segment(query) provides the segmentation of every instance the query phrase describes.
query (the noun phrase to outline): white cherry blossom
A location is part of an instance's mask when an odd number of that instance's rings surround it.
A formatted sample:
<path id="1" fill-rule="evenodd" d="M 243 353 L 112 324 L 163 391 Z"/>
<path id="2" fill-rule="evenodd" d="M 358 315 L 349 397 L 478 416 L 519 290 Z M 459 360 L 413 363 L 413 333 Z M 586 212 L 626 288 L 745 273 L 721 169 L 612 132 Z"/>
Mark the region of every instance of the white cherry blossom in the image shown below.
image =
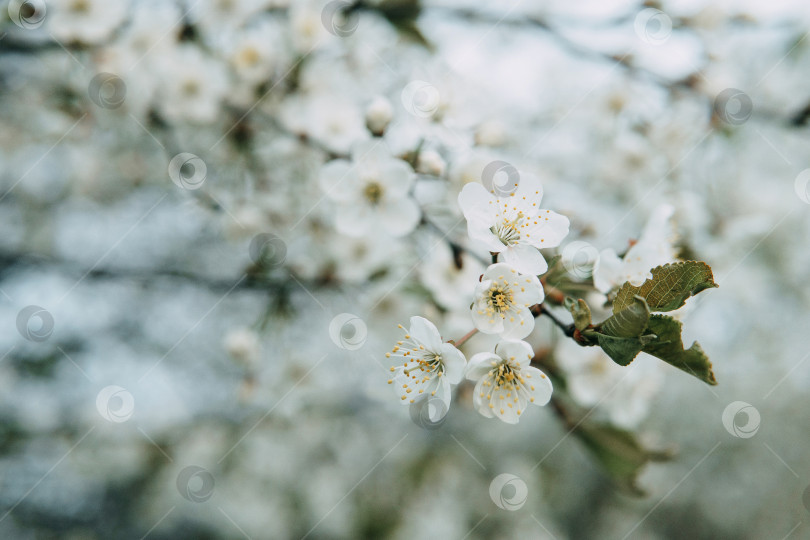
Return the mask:
<path id="1" fill-rule="evenodd" d="M 404 361 L 402 365 L 389 368 L 393 374 L 388 383 L 393 385 L 403 404 L 410 404 L 429 396 L 438 398 L 448 409 L 451 399 L 451 386 L 462 381 L 467 358 L 451 343 L 443 343 L 436 326 L 423 317 L 415 316 L 410 318 L 410 327 L 403 340 L 399 341 L 390 353 L 386 353 L 386 358 L 398 358 Z"/>
<path id="2" fill-rule="evenodd" d="M 545 273 L 549 266 L 538 249 L 558 246 L 569 232 L 569 218 L 540 207 L 543 191 L 539 181 L 532 176 L 521 175 L 512 193 L 489 191 L 479 183 L 466 184 L 457 199 L 466 219 L 470 238 L 483 244 L 492 252 L 498 253 L 498 261 L 510 264 L 521 273 L 539 275 Z"/>
<path id="3" fill-rule="evenodd" d="M 103 0 L 49 0 L 47 22 L 49 30 L 57 40 L 68 43 L 73 42 L 79 42 L 89 44 L 99 43 L 110 36 L 117 26 L 123 22 L 128 12 L 128 2 Z"/>
<path id="4" fill-rule="evenodd" d="M 338 232 L 350 236 L 362 236 L 370 234 L 381 228 L 391 236 L 400 237 L 410 233 L 418 224 L 421 214 L 416 202 L 409 194 L 416 177 L 412 167 L 404 161 L 393 157 L 385 143 L 378 139 L 356 145 L 351 161 L 340 159 L 329 162 L 321 169 L 320 184 L 326 195 L 335 202 L 335 225 Z"/>
<path id="5" fill-rule="evenodd" d="M 532 346 L 523 341 L 508 340 L 499 342 L 495 348 L 495 352 L 485 352 L 474 355 L 468 365 L 466 374 L 467 380 L 476 381 L 473 396 L 474 407 L 485 417 L 496 417 L 509 424 L 516 424 L 529 404 L 541 406 L 549 402 L 553 390 L 551 381 L 542 371 L 529 365 L 533 356 Z"/>
<path id="6" fill-rule="evenodd" d="M 499 334 L 506 339 L 521 339 L 529 335 L 534 328 L 535 320 L 530 310 L 531 306 L 543 302 L 544 294 L 542 286 L 537 276 L 521 274 L 516 269 L 505 263 L 497 263 L 488 267 L 476 287 L 471 313 L 474 324 L 479 331 L 489 334 Z"/>

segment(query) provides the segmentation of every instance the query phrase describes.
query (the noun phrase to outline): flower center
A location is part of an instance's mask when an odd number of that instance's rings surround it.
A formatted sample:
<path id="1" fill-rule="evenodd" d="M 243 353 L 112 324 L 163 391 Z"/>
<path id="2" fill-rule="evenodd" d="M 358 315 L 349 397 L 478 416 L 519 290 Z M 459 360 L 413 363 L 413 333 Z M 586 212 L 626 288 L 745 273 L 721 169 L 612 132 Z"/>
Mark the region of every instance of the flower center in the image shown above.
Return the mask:
<path id="1" fill-rule="evenodd" d="M 493 375 L 496 388 L 503 387 L 511 388 L 514 384 L 515 379 L 518 377 L 514 369 L 508 363 L 502 363 L 498 365 L 497 369 L 493 369 Z"/>
<path id="2" fill-rule="evenodd" d="M 253 66 L 257 64 L 261 60 L 260 55 L 256 48 L 252 47 L 247 47 L 240 52 L 240 58 L 243 64 L 247 66 Z"/>
<path id="3" fill-rule="evenodd" d="M 182 88 L 182 93 L 187 96 L 190 97 L 197 95 L 200 89 L 199 83 L 195 80 L 188 80 L 183 83 Z"/>
<path id="4" fill-rule="evenodd" d="M 364 190 L 364 195 L 369 202 L 373 205 L 377 205 L 381 199 L 383 194 L 383 188 L 379 183 L 375 182 L 369 182 L 366 186 Z"/>
<path id="5" fill-rule="evenodd" d="M 404 370 L 404 373 L 410 375 L 411 372 L 420 369 L 422 372 L 429 373 L 443 374 L 444 368 L 441 355 L 427 351 L 422 358 L 413 357 L 412 359 L 416 362 L 416 366 Z"/>
<path id="6" fill-rule="evenodd" d="M 493 285 L 488 292 L 487 302 L 489 307 L 496 312 L 499 313 L 509 310 L 513 303 L 513 293 L 510 288 L 506 288 L 500 285 Z"/>
<path id="7" fill-rule="evenodd" d="M 490 228 L 491 232 L 505 245 L 515 245 L 520 239 L 521 235 L 520 228 L 525 227 L 525 218 L 521 210 L 513 220 L 505 216 L 502 221 Z"/>
<path id="8" fill-rule="evenodd" d="M 87 13 L 90 9 L 90 2 L 87 0 L 74 0 L 70 6 L 71 11 L 75 13 Z"/>

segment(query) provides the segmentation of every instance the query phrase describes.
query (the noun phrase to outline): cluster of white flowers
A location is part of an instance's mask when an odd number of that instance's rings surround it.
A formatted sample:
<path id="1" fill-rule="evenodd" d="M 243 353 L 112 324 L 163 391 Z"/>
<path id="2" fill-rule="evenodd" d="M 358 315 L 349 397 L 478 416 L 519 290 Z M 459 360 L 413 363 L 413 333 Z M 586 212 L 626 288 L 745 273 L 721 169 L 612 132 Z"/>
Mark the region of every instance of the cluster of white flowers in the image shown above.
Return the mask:
<path id="1" fill-rule="evenodd" d="M 8 500 L 18 500 L 62 454 L 53 454 L 42 470 L 32 469 L 30 455 L 67 444 L 64 419 L 75 419 L 75 433 L 99 425 L 50 478 L 78 501 L 68 506 L 36 489 L 0 526 L 0 537 L 31 536 L 11 523 L 19 515 L 46 515 L 43 527 L 76 519 L 76 509 L 114 482 L 147 487 L 150 516 L 130 507 L 139 537 L 173 508 L 152 534 L 171 536 L 189 522 L 215 537 L 234 534 L 226 513 L 252 537 L 328 536 L 459 537 L 491 509 L 471 497 L 462 505 L 437 503 L 482 486 L 459 462 L 456 442 L 431 441 L 442 475 L 407 476 L 421 452 L 387 453 L 401 436 L 401 426 L 367 404 L 431 406 L 517 423 L 531 404 L 555 403 L 626 429 L 637 429 L 652 409 L 663 432 L 692 429 L 675 404 L 693 392 L 665 363 L 640 355 L 629 367 L 618 366 L 600 349 L 562 338 L 545 314 L 568 321 L 560 295 L 584 296 L 597 322 L 609 316 L 605 303 L 624 282 L 641 285 L 655 266 L 674 261 L 679 252 L 708 259 L 725 281 L 719 300 L 675 316 L 697 318 L 687 329 L 714 355 L 741 391 L 759 392 L 763 378 L 776 384 L 805 353 L 794 341 L 774 344 L 771 337 L 805 315 L 808 250 L 797 249 L 796 231 L 810 231 L 807 182 L 792 184 L 806 159 L 801 127 L 810 50 L 799 11 L 772 3 L 720 6 L 705 1 L 661 5 L 675 24 L 660 47 L 641 40 L 632 27 L 638 8 L 608 3 L 586 18 L 577 3 L 556 2 L 531 17 L 553 17 L 559 34 L 511 14 L 465 2 L 423 2 L 418 20 L 392 25 L 392 0 L 363 1 L 338 33 L 323 17 L 342 2 L 317 0 L 49 0 L 5 4 L 47 9 L 41 28 L 24 29 L 11 12 L 0 21 L 0 175 L 3 317 L 12 324 L 1 340 L 10 357 L 0 364 L 3 421 L 13 428 L 1 455 L 8 463 Z M 177 503 L 176 470 L 189 462 L 204 465 L 215 474 L 221 512 L 203 513 Z M 475 429 L 478 420 L 451 427 L 488 470 L 502 458 L 501 427 Z M 123 386 L 136 400 L 132 421 L 112 425 L 91 407 L 100 386 Z M 28 303 L 46 308 L 57 322 L 51 339 L 36 344 L 13 330 L 13 320 Z M 578 241 L 590 244 L 587 269 L 559 286 L 552 254 Z M 172 182 L 166 167 L 180 152 L 196 154 L 208 173 L 192 190 Z M 537 445 L 557 442 L 524 428 L 512 432 L 515 464 L 535 465 Z M 768 399 L 772 411 L 789 406 L 808 381 L 789 376 Z M 364 325 L 349 343 L 326 332 L 336 314 L 349 312 Z M 491 185 L 491 165 L 504 159 L 520 167 L 519 183 Z M 729 487 L 694 475 L 698 496 L 714 507 Z M 343 497 L 382 455 L 388 461 L 366 479 L 392 498 L 364 499 L 367 483 Z M 371 531 L 353 524 L 395 508 L 404 519 Z M 274 234 L 277 252 L 256 262 L 255 239 Z M 715 513 L 724 530 L 745 534 L 752 522 Z M 741 112 L 717 98 L 731 86 L 742 89 Z M 511 513 L 528 528 L 516 537 L 536 535 L 535 513 Z M 218 467 L 238 430 L 260 423 Z M 557 477 L 563 482 L 595 481 L 584 467 Z M 89 483 L 69 474 L 72 461 L 94 472 Z M 771 310 L 778 302 L 780 311 L 752 325 L 745 315 Z M 522 425 L 555 420 L 534 410 Z M 581 515 L 585 503 L 567 501 L 566 515 Z M 788 434 L 773 449 L 803 447 Z M 91 510 L 69 534 L 84 534 Z M 432 47 L 400 31 L 416 28 Z M 174 461 L 168 469 L 158 466 L 162 450 Z M 324 447 L 336 450 L 333 463 L 319 454 Z M 440 518 L 408 519 L 438 509 Z M 478 531 L 497 526 L 494 512 Z M 796 501 L 773 497 L 783 509 Z M 748 327 L 748 340 L 730 340 Z"/>
<path id="2" fill-rule="evenodd" d="M 503 252 L 507 261 L 494 263 L 484 270 L 475 286 L 470 312 L 475 331 L 500 336 L 493 352 L 479 352 L 468 361 L 451 340 L 444 344 L 436 327 L 423 317 L 412 317 L 409 331 L 385 357 L 402 359 L 403 363 L 389 369 L 394 374 L 388 381 L 396 390 L 402 403 L 410 405 L 425 399 L 438 398 L 445 413 L 450 407 L 452 385 L 460 383 L 464 376 L 475 383 L 473 403 L 482 416 L 495 417 L 509 424 L 517 423 L 529 404 L 541 406 L 548 403 L 552 394 L 552 383 L 547 375 L 531 365 L 534 354 L 533 346 L 523 340 L 535 327 L 535 315 L 530 308 L 538 306 L 544 299 L 543 287 L 537 276 L 549 268 L 538 248 L 557 247 L 568 232 L 569 224 L 567 217 L 540 208 L 543 187 L 532 177 L 525 182 L 517 181 L 513 193 L 498 198 L 478 183 L 468 183 L 459 196 L 459 202 L 467 220 L 470 238 L 484 242 L 494 255 Z M 334 162 L 323 168 L 327 178 L 344 177 L 352 172 L 347 163 Z M 387 170 L 377 166 L 366 178 L 366 186 L 375 186 L 375 194 Z M 387 168 L 394 173 L 388 182 L 408 186 L 397 172 L 402 166 Z"/>

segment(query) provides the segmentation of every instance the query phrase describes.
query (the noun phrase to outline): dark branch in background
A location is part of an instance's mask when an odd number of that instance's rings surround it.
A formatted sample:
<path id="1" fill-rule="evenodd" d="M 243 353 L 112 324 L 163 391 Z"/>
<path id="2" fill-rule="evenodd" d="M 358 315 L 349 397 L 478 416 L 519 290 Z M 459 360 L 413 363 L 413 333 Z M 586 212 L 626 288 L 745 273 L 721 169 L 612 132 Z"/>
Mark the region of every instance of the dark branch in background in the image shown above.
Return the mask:
<path id="1" fill-rule="evenodd" d="M 467 247 L 452 240 L 448 237 L 449 233 L 445 232 L 441 228 L 431 221 L 423 214 L 421 224 L 426 227 L 431 229 L 443 237 L 443 238 L 450 246 L 454 256 L 454 260 L 457 268 L 461 268 L 461 263 L 460 254 L 463 252 L 476 259 L 486 266 L 488 266 L 492 263 L 488 259 L 473 251 Z"/>
<path id="2" fill-rule="evenodd" d="M 538 17 L 509 17 L 499 20 L 473 9 L 445 7 L 430 7 L 425 10 L 440 12 L 445 15 L 475 23 L 539 29 L 544 32 L 557 42 L 560 47 L 574 56 L 621 66 L 629 74 L 637 78 L 646 78 L 673 93 L 680 91 L 688 92 L 708 101 L 709 110 L 713 111 L 715 96 L 707 94 L 698 87 L 699 73 L 694 73 L 682 79 L 675 80 L 667 78 L 647 68 L 634 64 L 630 53 L 614 55 L 589 48 L 566 37 L 557 27 L 545 20 Z M 801 110 L 787 114 L 757 106 L 753 112 L 756 117 L 790 127 L 803 127 L 810 119 L 810 100 Z M 689 20 L 672 18 L 674 28 L 689 29 Z M 630 22 L 629 17 L 611 20 L 608 25 Z"/>
<path id="3" fill-rule="evenodd" d="M 552 314 L 544 304 L 537 304 L 531 308 L 532 314 L 536 317 L 543 315 L 547 317 L 568 337 L 574 338 L 575 327 L 573 323 L 567 325 L 561 321 L 553 314 Z"/>
<path id="4" fill-rule="evenodd" d="M 295 275 L 287 269 L 280 270 L 278 276 L 261 272 L 261 270 L 254 267 L 246 269 L 246 277 L 239 282 L 241 276 L 237 276 L 232 279 L 221 279 L 173 269 L 157 268 L 146 271 L 128 268 L 88 268 L 67 260 L 26 253 L 18 253 L 0 252 L 0 279 L 12 273 L 24 270 L 43 269 L 52 269 L 69 275 L 92 280 L 124 280 L 146 284 L 158 279 L 180 280 L 215 291 L 237 290 L 275 292 L 287 284 L 289 275 Z M 296 280 L 308 288 L 320 288 L 334 286 L 335 282 L 328 279 L 310 280 L 295 276 Z"/>

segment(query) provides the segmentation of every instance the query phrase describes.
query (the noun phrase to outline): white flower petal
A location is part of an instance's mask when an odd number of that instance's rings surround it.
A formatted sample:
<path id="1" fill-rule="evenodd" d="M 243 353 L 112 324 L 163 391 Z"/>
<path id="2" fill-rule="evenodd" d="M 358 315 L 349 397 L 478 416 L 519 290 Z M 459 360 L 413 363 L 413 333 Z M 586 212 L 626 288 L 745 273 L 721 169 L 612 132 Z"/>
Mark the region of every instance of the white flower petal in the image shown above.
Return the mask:
<path id="1" fill-rule="evenodd" d="M 451 401 L 452 395 L 450 383 L 443 378 L 445 377 L 437 378 L 438 380 L 438 384 L 435 390 L 435 394 L 432 394 L 432 397 L 438 398 L 444 404 L 445 410 L 441 412 L 446 413 L 449 409 Z"/>
<path id="2" fill-rule="evenodd" d="M 502 252 L 506 247 L 490 229 L 495 220 L 487 220 L 470 217 L 467 222 L 468 235 L 473 240 L 479 242 L 490 251 L 498 253 Z"/>
<path id="3" fill-rule="evenodd" d="M 499 260 L 501 258 L 522 274 L 535 275 L 541 275 L 547 271 L 548 266 L 543 256 L 536 248 L 529 245 L 514 245 L 506 248 L 499 256 Z"/>
<path id="4" fill-rule="evenodd" d="M 421 211 L 415 200 L 408 198 L 404 198 L 400 200 L 392 200 L 384 202 L 379 208 L 378 213 L 381 224 L 390 235 L 397 237 L 403 236 L 414 230 L 421 218 Z"/>
<path id="5" fill-rule="evenodd" d="M 478 211 L 487 210 L 490 203 L 495 204 L 496 198 L 485 189 L 484 186 L 476 182 L 472 182 L 464 185 L 458 197 L 458 202 L 463 214 L 469 220 L 468 216 Z"/>
<path id="6" fill-rule="evenodd" d="M 539 178 L 530 174 L 521 173 L 517 189 L 514 196 L 509 197 L 509 202 L 514 204 L 527 215 L 534 216 L 538 213 L 543 195 L 543 188 Z"/>
<path id="7" fill-rule="evenodd" d="M 507 278 L 511 283 L 512 279 L 512 276 L 517 276 L 518 272 L 511 266 L 505 263 L 496 263 L 489 266 L 485 271 L 483 275 L 483 280 L 490 280 L 490 285 L 487 286 L 487 290 L 491 285 L 491 280 L 497 280 L 502 277 Z"/>
<path id="8" fill-rule="evenodd" d="M 514 340 L 523 339 L 531 333 L 535 325 L 535 318 L 528 309 L 522 309 L 515 313 L 509 313 L 503 321 L 503 325 L 504 329 L 501 335 L 504 339 Z"/>
<path id="9" fill-rule="evenodd" d="M 529 397 L 534 399 L 533 404 L 540 406 L 547 404 L 552 396 L 553 388 L 551 381 L 543 372 L 536 368 L 527 366 L 520 369 L 525 382 L 524 387 Z"/>
<path id="10" fill-rule="evenodd" d="M 372 173 L 375 177 L 378 170 L 379 164 L 392 159 L 391 151 L 382 139 L 377 138 L 362 141 L 354 145 L 351 152 L 352 161 L 361 164 L 361 176 L 365 176 L 365 174 Z"/>
<path id="11" fill-rule="evenodd" d="M 623 263 L 616 253 L 613 249 L 606 249 L 600 252 L 599 257 L 594 265 L 593 272 L 594 285 L 600 292 L 607 293 L 615 286 L 620 285 Z"/>
<path id="12" fill-rule="evenodd" d="M 423 317 L 417 316 L 412 316 L 410 320 L 409 334 L 413 340 L 425 346 L 426 349 L 434 353 L 439 353 L 441 350 L 442 343 L 439 331 L 433 323 Z"/>
<path id="13" fill-rule="evenodd" d="M 353 200 L 356 195 L 356 190 L 354 186 L 358 183 L 357 172 L 352 163 L 346 160 L 339 159 L 327 163 L 321 168 L 318 179 L 319 185 L 326 195 L 326 196 L 335 201 L 346 202 Z"/>
<path id="14" fill-rule="evenodd" d="M 528 226 L 521 237 L 521 241 L 539 248 L 547 248 L 559 246 L 562 241 L 569 233 L 570 222 L 567 217 L 549 210 L 541 210 L 539 214 L 530 221 Z"/>
<path id="15" fill-rule="evenodd" d="M 502 332 L 504 327 L 502 317 L 497 314 L 490 314 L 478 304 L 473 305 L 471 312 L 474 325 L 480 331 L 487 334 L 498 334 Z"/>
<path id="16" fill-rule="evenodd" d="M 409 192 L 415 181 L 415 173 L 409 164 L 399 159 L 391 159 L 380 164 L 378 183 L 382 186 L 384 192 L 384 196 L 393 199 L 397 199 L 406 196 Z"/>
<path id="17" fill-rule="evenodd" d="M 342 204 L 336 208 L 335 224 L 337 231 L 348 236 L 359 237 L 368 235 L 370 228 L 373 227 L 373 211 L 366 205 L 355 205 L 349 206 Z"/>
<path id="18" fill-rule="evenodd" d="M 544 297 L 544 290 L 538 278 L 533 275 L 521 275 L 516 278 L 517 285 L 513 285 L 514 301 L 516 304 L 530 307 L 543 301 Z"/>
<path id="19" fill-rule="evenodd" d="M 466 360 L 463 354 L 454 346 L 448 343 L 443 343 L 441 346 L 441 352 L 444 369 L 444 373 L 443 377 L 449 384 L 457 384 L 463 379 L 466 366 Z"/>
<path id="20" fill-rule="evenodd" d="M 523 366 L 528 366 L 534 355 L 532 347 L 527 342 L 519 340 L 502 340 L 496 345 L 495 352 L 501 359 L 511 361 Z"/>
<path id="21" fill-rule="evenodd" d="M 478 412 L 485 417 L 490 418 L 494 416 L 489 406 L 489 400 L 486 398 L 488 390 L 492 387 L 485 386 L 485 381 L 489 380 L 491 383 L 491 377 L 484 377 L 479 380 L 474 389 L 473 400 L 473 405 Z"/>
<path id="22" fill-rule="evenodd" d="M 493 414 L 498 418 L 503 421 L 510 424 L 516 424 L 519 420 L 519 416 L 517 412 L 519 404 L 514 401 L 518 393 L 514 390 L 510 390 L 502 387 L 496 389 L 491 392 L 490 409 Z"/>
<path id="23" fill-rule="evenodd" d="M 492 362 L 500 362 L 500 357 L 491 352 L 483 352 L 477 354 L 472 357 L 467 365 L 466 374 L 466 379 L 478 381 L 487 375 L 492 369 Z"/>

